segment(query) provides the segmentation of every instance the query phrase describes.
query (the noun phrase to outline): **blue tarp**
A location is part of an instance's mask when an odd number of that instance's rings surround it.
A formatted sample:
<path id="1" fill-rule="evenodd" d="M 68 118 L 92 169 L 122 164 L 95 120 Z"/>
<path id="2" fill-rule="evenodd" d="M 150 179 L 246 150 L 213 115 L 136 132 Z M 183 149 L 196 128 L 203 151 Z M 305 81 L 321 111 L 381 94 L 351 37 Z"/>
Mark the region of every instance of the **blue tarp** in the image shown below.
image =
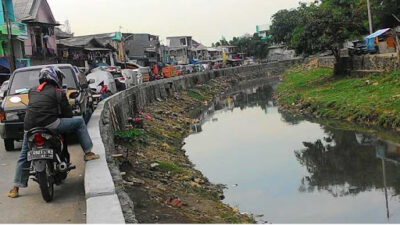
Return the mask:
<path id="1" fill-rule="evenodd" d="M 366 40 L 367 49 L 370 50 L 374 50 L 375 48 L 375 41 L 374 43 L 375 38 L 380 36 L 390 30 L 390 28 L 387 28 L 379 30 L 374 33 L 369 35 L 370 36 L 367 36 L 365 40 Z"/>

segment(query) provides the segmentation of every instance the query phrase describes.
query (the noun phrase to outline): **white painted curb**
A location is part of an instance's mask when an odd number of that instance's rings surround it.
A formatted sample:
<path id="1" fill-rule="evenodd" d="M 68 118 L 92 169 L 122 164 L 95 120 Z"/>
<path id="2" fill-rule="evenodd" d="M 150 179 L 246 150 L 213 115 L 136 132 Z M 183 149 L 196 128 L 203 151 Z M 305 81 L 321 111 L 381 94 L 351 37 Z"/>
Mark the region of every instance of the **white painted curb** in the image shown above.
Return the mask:
<path id="1" fill-rule="evenodd" d="M 91 224 L 124 224 L 125 221 L 120 202 L 115 191 L 115 187 L 106 159 L 106 154 L 104 145 L 100 133 L 100 121 L 105 101 L 102 101 L 94 112 L 87 126 L 89 134 L 93 142 L 93 152 L 100 155 L 100 159 L 86 162 L 85 171 L 85 177 L 84 182 L 85 186 L 86 206 L 87 215 L 86 216 L 86 223 Z"/>

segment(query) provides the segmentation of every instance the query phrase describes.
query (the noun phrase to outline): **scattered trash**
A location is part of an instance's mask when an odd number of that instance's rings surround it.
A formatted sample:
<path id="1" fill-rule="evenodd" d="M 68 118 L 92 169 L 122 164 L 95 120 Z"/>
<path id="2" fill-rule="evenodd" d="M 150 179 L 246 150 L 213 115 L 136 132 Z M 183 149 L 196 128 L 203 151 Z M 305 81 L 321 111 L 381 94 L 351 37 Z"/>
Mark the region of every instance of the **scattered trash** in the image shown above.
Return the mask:
<path id="1" fill-rule="evenodd" d="M 123 184 L 131 186 L 134 186 L 134 183 L 132 182 L 127 181 L 123 180 Z"/>
<path id="2" fill-rule="evenodd" d="M 113 154 L 112 157 L 115 158 L 119 158 L 123 157 L 123 154 Z"/>
<path id="3" fill-rule="evenodd" d="M 142 180 L 137 178 L 133 178 L 131 179 L 134 185 L 137 186 L 144 185 L 145 183 L 146 182 Z"/>
<path id="4" fill-rule="evenodd" d="M 175 195 L 172 196 L 164 202 L 167 203 L 165 204 L 171 205 L 175 207 L 176 207 L 180 208 L 182 205 L 182 203 L 180 199 Z"/>
<path id="5" fill-rule="evenodd" d="M 7 164 L 0 164 L 0 166 L 7 166 Z"/>
<path id="6" fill-rule="evenodd" d="M 126 176 L 126 172 L 121 172 L 120 175 L 122 176 Z"/>
<path id="7" fill-rule="evenodd" d="M 157 168 L 161 165 L 159 163 L 152 163 L 150 166 L 152 170 L 158 169 Z"/>
<path id="8" fill-rule="evenodd" d="M 162 144 L 162 148 L 165 150 L 169 150 L 170 148 L 170 146 L 166 143 L 165 142 Z"/>
<path id="9" fill-rule="evenodd" d="M 258 214 L 257 217 L 264 217 L 264 214 Z"/>
<path id="10" fill-rule="evenodd" d="M 202 186 L 200 184 L 193 181 L 190 181 L 189 184 L 193 187 L 201 188 L 200 187 Z"/>
<path id="11" fill-rule="evenodd" d="M 234 184 L 234 185 L 231 186 L 233 187 L 238 187 L 238 184 Z"/>
<path id="12" fill-rule="evenodd" d="M 195 182 L 199 184 L 204 184 L 205 183 L 204 180 L 203 180 L 199 178 L 195 178 L 194 181 Z"/>
<path id="13" fill-rule="evenodd" d="M 212 122 L 217 122 L 218 120 L 218 118 L 214 118 L 213 117 Z"/>

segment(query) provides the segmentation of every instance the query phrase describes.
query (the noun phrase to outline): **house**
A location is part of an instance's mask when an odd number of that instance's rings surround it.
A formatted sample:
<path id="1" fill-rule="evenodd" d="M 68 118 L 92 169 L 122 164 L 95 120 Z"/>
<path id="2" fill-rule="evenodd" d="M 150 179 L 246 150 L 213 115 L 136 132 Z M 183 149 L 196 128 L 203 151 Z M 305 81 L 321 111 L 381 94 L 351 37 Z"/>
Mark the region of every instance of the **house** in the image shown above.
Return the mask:
<path id="1" fill-rule="evenodd" d="M 179 64 L 189 64 L 190 60 L 191 58 L 192 60 L 192 37 L 190 36 L 177 36 L 173 37 L 167 37 L 167 44 L 169 49 L 168 52 L 169 61 L 172 63 Z"/>
<path id="2" fill-rule="evenodd" d="M 196 40 L 192 40 L 192 55 L 193 59 L 199 61 L 203 61 L 210 60 L 210 56 L 208 51 L 208 47 L 207 47 L 200 43 L 195 41 Z"/>
<path id="3" fill-rule="evenodd" d="M 207 48 L 210 60 L 222 60 L 222 52 L 223 54 L 222 50 L 218 50 L 217 48 Z"/>
<path id="4" fill-rule="evenodd" d="M 24 41 L 27 37 L 27 29 L 26 24 L 20 23 L 16 21 L 13 4 L 12 0 L 3 0 L 5 8 L 4 10 L 2 6 L 4 5 L 0 4 L 0 43 L 0 76 L 1 76 L 0 80 L 8 79 L 10 72 L 10 60 L 13 60 L 15 67 L 13 69 L 27 66 L 31 65 L 29 59 L 23 59 L 23 53 Z M 11 48 L 9 39 L 7 21 L 8 21 L 10 25 L 11 41 L 14 52 L 14 59 L 10 58 Z M 3 13 L 6 12 L 6 15 Z"/>
<path id="5" fill-rule="evenodd" d="M 122 34 L 119 32 L 114 32 L 112 33 L 94 34 L 92 35 L 78 36 L 70 38 L 58 40 L 57 42 L 59 57 L 62 62 L 69 62 L 80 66 L 81 67 L 96 67 L 100 64 L 105 64 L 113 66 L 117 64 L 121 64 L 127 60 L 125 57 L 122 40 Z"/>
<path id="6" fill-rule="evenodd" d="M 239 50 L 237 46 L 218 46 L 217 49 L 221 51 L 222 51 L 223 56 L 224 60 L 235 59 L 239 58 L 238 54 L 238 50 Z"/>
<path id="7" fill-rule="evenodd" d="M 58 53 L 61 63 L 69 63 L 80 67 L 84 67 L 88 70 L 104 64 L 111 65 L 115 65 L 115 55 L 113 54 L 117 50 L 112 46 L 110 45 L 98 40 L 95 36 L 90 35 L 88 36 L 81 36 L 58 40 L 57 43 L 58 49 Z"/>
<path id="8" fill-rule="evenodd" d="M 268 48 L 267 60 L 268 62 L 275 61 L 287 60 L 295 58 L 295 52 L 294 50 L 290 50 L 284 45 L 275 45 Z"/>
<path id="9" fill-rule="evenodd" d="M 273 37 L 268 34 L 270 27 L 270 25 L 266 24 L 262 24 L 264 25 L 257 25 L 256 28 L 256 32 L 261 39 L 262 40 L 268 40 L 272 38 Z"/>
<path id="10" fill-rule="evenodd" d="M 56 40 L 66 39 L 68 38 L 72 38 L 74 35 L 71 33 L 66 32 L 57 27 L 55 29 Z"/>
<path id="11" fill-rule="evenodd" d="M 378 52 L 382 54 L 389 53 L 394 53 L 397 51 L 396 48 L 396 41 L 397 35 L 394 29 L 386 28 L 386 29 L 382 29 L 377 31 L 372 34 L 367 36 L 365 39 L 367 47 L 367 50 L 371 51 L 378 50 Z"/>
<path id="12" fill-rule="evenodd" d="M 156 63 L 161 60 L 160 45 L 159 37 L 158 36 L 145 33 L 134 34 L 132 33 L 124 33 L 123 35 L 124 49 L 125 53 L 130 60 L 135 60 L 143 66 L 150 66 L 150 64 Z"/>
<path id="13" fill-rule="evenodd" d="M 16 21 L 27 24 L 27 38 L 24 42 L 24 48 L 25 56 L 31 59 L 31 64 L 34 65 L 50 63 L 56 62 L 57 50 L 55 31 L 55 27 L 60 25 L 55 19 L 48 3 L 46 0 L 14 0 L 13 2 L 15 13 L 15 17 Z"/>

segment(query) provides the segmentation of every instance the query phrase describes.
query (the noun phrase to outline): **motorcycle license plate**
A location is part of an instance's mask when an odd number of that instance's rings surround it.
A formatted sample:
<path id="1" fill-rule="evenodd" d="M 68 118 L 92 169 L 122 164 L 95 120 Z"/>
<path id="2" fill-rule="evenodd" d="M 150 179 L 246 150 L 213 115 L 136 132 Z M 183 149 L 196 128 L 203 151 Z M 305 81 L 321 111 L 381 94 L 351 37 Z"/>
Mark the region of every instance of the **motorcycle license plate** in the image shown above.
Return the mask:
<path id="1" fill-rule="evenodd" d="M 36 149 L 38 150 L 33 150 L 28 152 L 28 161 L 44 159 L 53 159 L 53 150 L 51 149 Z"/>

